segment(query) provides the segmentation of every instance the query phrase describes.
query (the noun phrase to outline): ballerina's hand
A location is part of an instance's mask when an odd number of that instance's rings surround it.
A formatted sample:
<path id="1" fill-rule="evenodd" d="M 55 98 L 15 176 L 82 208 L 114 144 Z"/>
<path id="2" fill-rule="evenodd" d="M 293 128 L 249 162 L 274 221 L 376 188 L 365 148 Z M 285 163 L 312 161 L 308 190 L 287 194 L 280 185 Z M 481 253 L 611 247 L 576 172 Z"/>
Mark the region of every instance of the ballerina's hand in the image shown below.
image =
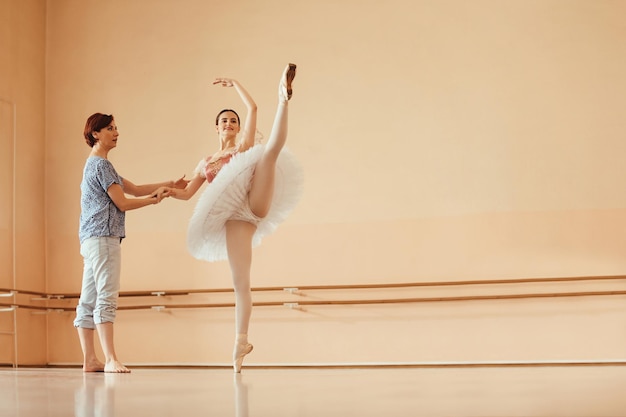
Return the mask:
<path id="1" fill-rule="evenodd" d="M 185 189 L 187 185 L 190 181 L 185 179 L 185 175 L 184 174 L 181 178 L 173 182 L 173 188 L 184 189 Z"/>
<path id="2" fill-rule="evenodd" d="M 231 87 L 233 86 L 233 82 L 234 80 L 227 78 L 217 78 L 213 81 L 213 85 L 220 84 L 225 87 Z"/>

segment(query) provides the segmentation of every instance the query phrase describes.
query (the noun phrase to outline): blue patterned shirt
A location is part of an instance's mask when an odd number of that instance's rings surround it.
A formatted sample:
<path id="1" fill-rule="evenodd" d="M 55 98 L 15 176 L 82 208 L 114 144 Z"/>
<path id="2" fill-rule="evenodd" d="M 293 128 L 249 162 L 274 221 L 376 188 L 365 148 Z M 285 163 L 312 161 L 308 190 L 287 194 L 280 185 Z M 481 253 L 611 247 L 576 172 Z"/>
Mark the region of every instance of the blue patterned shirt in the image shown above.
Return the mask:
<path id="1" fill-rule="evenodd" d="M 109 160 L 91 155 L 86 161 L 81 184 L 81 210 L 79 230 L 79 238 L 81 243 L 86 239 L 92 237 L 105 237 L 110 236 L 124 238 L 125 234 L 125 213 L 119 210 L 107 193 L 110 186 L 115 183 L 123 187 L 122 177 L 117 172 Z"/>

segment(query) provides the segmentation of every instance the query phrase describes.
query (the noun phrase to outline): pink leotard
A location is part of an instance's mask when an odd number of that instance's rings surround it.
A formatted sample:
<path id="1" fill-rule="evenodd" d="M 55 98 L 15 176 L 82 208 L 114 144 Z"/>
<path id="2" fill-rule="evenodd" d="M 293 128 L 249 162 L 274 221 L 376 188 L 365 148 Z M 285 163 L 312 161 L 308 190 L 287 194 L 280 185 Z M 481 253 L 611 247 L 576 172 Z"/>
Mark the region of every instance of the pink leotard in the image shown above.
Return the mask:
<path id="1" fill-rule="evenodd" d="M 216 159 L 211 161 L 211 158 L 208 158 L 205 169 L 205 176 L 208 183 L 211 183 L 217 175 L 223 166 L 229 162 L 233 155 L 237 153 L 237 151 L 233 151 L 223 155 Z"/>

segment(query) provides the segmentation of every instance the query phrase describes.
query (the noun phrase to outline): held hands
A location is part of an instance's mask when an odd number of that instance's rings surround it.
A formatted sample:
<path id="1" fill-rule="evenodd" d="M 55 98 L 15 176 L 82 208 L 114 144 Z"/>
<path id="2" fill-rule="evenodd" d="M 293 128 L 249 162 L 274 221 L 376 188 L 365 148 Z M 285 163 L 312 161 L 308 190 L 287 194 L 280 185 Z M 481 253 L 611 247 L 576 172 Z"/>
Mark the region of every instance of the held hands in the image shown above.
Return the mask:
<path id="1" fill-rule="evenodd" d="M 162 199 L 170 196 L 171 195 L 172 189 L 168 187 L 159 187 L 158 189 L 153 192 L 150 196 L 150 198 L 156 198 L 156 202 L 154 203 L 156 204 L 160 203 Z"/>
<path id="2" fill-rule="evenodd" d="M 185 189 L 190 181 L 190 180 L 185 179 L 185 175 L 182 177 L 174 181 L 170 181 L 170 186 L 162 186 L 153 191 L 148 198 L 155 199 L 154 205 L 160 203 L 162 199 L 176 195 L 176 189 Z"/>

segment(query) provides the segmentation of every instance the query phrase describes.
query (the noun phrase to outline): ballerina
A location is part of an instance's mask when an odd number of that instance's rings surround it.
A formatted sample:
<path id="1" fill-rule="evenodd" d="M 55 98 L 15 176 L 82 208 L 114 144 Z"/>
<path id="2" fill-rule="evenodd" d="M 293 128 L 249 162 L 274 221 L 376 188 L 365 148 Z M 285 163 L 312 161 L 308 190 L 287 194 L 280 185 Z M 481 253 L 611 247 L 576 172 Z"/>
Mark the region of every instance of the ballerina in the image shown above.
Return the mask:
<path id="1" fill-rule="evenodd" d="M 300 167 L 294 157 L 285 147 L 288 128 L 288 103 L 292 96 L 292 83 L 296 73 L 296 64 L 288 64 L 281 77 L 278 90 L 278 105 L 271 133 L 266 145 L 255 143 L 257 115 L 257 105 L 239 81 L 229 78 L 216 78 L 212 84 L 235 88 L 247 109 L 245 123 L 241 125 L 239 116 L 233 109 L 225 109 L 219 112 L 215 122 L 221 148 L 215 153 L 200 161 L 185 189 L 171 189 L 169 197 L 188 201 L 206 181 L 209 185 L 199 199 L 189 224 L 188 235 L 188 249 L 195 258 L 210 261 L 229 260 L 235 295 L 235 320 L 236 334 L 233 352 L 233 366 L 236 373 L 240 372 L 244 357 L 252 351 L 253 346 L 247 339 L 252 306 L 250 274 L 253 247 L 257 246 L 264 236 L 274 231 L 293 209 L 300 196 L 302 179 Z"/>

